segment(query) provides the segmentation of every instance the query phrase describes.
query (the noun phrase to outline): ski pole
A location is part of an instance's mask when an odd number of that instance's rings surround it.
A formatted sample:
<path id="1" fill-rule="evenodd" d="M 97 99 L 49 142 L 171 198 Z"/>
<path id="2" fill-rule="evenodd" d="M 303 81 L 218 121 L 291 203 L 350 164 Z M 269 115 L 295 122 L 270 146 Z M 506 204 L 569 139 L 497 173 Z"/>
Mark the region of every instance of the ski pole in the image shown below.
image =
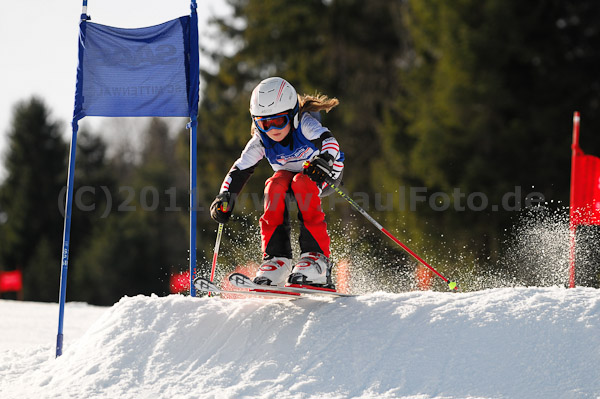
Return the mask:
<path id="1" fill-rule="evenodd" d="M 331 177 L 326 176 L 325 181 L 329 186 L 347 201 L 359 212 L 376 227 L 383 233 L 391 239 L 422 264 L 428 268 L 443 280 L 451 290 L 458 290 L 458 285 L 456 282 L 450 281 L 409 248 L 403 243 L 395 237 L 373 218 L 349 196 L 342 190 L 338 187 Z M 305 168 L 309 163 L 305 163 Z"/>
<path id="2" fill-rule="evenodd" d="M 217 236 L 214 249 L 212 265 L 211 271 L 210 282 L 213 282 L 216 269 L 217 260 L 223 231 L 224 227 L 224 223 L 219 223 L 218 231 L 217 232 Z M 224 212 L 228 210 L 229 206 L 228 202 L 223 202 L 221 205 L 221 211 Z M 208 294 L 209 297 L 213 295 L 210 291 Z"/>
<path id="3" fill-rule="evenodd" d="M 219 223 L 218 231 L 217 232 L 217 236 L 215 244 L 211 271 L 210 282 L 212 283 L 214 278 L 216 267 L 219 249 L 222 235 L 223 231 L 224 225 L 223 223 Z M 209 298 L 212 294 L 210 291 L 208 294 Z"/>

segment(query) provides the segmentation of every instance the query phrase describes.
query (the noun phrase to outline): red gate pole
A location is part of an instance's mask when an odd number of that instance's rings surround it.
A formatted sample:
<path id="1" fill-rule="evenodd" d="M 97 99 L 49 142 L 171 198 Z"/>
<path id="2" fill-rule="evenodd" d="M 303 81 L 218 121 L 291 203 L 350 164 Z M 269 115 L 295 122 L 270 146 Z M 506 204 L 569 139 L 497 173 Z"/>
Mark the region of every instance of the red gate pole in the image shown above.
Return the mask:
<path id="1" fill-rule="evenodd" d="M 578 216 L 574 208 L 575 200 L 575 190 L 576 162 L 576 158 L 581 152 L 579 145 L 580 113 L 577 110 L 575 113 L 574 111 L 573 124 L 572 151 L 571 178 L 570 195 L 569 226 L 570 243 L 569 250 L 569 288 L 575 288 L 575 271 L 576 249 L 576 233 Z"/>

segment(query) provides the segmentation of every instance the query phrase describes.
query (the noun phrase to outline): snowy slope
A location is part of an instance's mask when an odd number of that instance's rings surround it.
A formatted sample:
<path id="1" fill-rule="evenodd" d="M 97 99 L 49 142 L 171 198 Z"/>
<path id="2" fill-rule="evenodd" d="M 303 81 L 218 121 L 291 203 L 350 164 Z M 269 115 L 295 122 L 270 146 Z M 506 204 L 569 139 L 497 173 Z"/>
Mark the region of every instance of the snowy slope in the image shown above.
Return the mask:
<path id="1" fill-rule="evenodd" d="M 82 324 L 91 317 L 98 317 L 95 323 L 80 337 L 65 336 L 65 355 L 53 360 L 54 338 L 43 344 L 22 345 L 13 350 L 0 345 L 0 398 L 310 398 L 600 398 L 600 291 L 592 289 L 532 288 L 504 288 L 462 294 L 426 292 L 397 294 L 375 293 L 354 298 L 281 300 L 249 299 L 244 300 L 198 299 L 181 296 L 125 298 L 98 316 L 99 308 L 89 307 L 89 317 L 68 308 L 65 327 Z M 2 340 L 19 341 L 21 322 L 13 322 L 13 327 L 2 326 Z M 36 316 L 38 304 L 18 304 L 29 319 Z M 13 301 L 0 301 L 0 317 L 4 318 L 7 309 L 18 305 Z"/>
<path id="2" fill-rule="evenodd" d="M 40 303 L 0 300 L 0 351 L 12 349 L 38 348 L 56 341 L 58 315 L 59 311 L 57 303 Z M 105 307 L 92 306 L 82 303 L 67 303 L 66 310 L 73 319 L 65 328 L 64 334 L 70 337 L 79 337 L 106 311 Z"/>

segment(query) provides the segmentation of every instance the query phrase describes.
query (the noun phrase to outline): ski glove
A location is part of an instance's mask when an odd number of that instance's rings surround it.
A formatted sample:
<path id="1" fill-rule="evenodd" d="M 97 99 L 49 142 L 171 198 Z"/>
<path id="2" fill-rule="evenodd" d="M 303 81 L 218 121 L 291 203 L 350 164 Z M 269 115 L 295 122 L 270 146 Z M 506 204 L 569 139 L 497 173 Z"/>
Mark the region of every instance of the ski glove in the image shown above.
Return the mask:
<path id="1" fill-rule="evenodd" d="M 231 194 L 228 192 L 224 192 L 217 195 L 215 199 L 212 203 L 210 207 L 210 214 L 212 219 L 219 223 L 226 223 L 229 219 L 231 215 L 233 208 L 233 202 L 231 199 Z"/>
<path id="2" fill-rule="evenodd" d="M 326 177 L 331 177 L 332 169 L 333 169 L 334 157 L 327 153 L 323 153 L 318 155 L 304 167 L 303 172 L 305 174 L 312 180 L 319 185 L 324 184 Z"/>

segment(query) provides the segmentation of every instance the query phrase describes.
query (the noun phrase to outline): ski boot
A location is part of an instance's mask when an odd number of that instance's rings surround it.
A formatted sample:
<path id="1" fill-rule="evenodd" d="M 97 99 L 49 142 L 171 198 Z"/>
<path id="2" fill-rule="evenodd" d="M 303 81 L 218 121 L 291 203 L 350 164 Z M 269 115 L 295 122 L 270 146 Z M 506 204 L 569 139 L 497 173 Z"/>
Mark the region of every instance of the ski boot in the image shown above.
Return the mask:
<path id="1" fill-rule="evenodd" d="M 284 286 L 287 277 L 290 273 L 292 268 L 292 260 L 284 257 L 271 257 L 271 258 L 264 260 L 257 273 L 253 281 L 256 284 L 270 286 Z"/>
<path id="2" fill-rule="evenodd" d="M 294 267 L 288 279 L 288 284 L 301 285 L 308 285 L 321 288 L 336 289 L 331 278 L 331 270 L 332 266 L 328 258 L 323 254 L 315 252 L 308 252 L 302 254 L 300 258 Z"/>

